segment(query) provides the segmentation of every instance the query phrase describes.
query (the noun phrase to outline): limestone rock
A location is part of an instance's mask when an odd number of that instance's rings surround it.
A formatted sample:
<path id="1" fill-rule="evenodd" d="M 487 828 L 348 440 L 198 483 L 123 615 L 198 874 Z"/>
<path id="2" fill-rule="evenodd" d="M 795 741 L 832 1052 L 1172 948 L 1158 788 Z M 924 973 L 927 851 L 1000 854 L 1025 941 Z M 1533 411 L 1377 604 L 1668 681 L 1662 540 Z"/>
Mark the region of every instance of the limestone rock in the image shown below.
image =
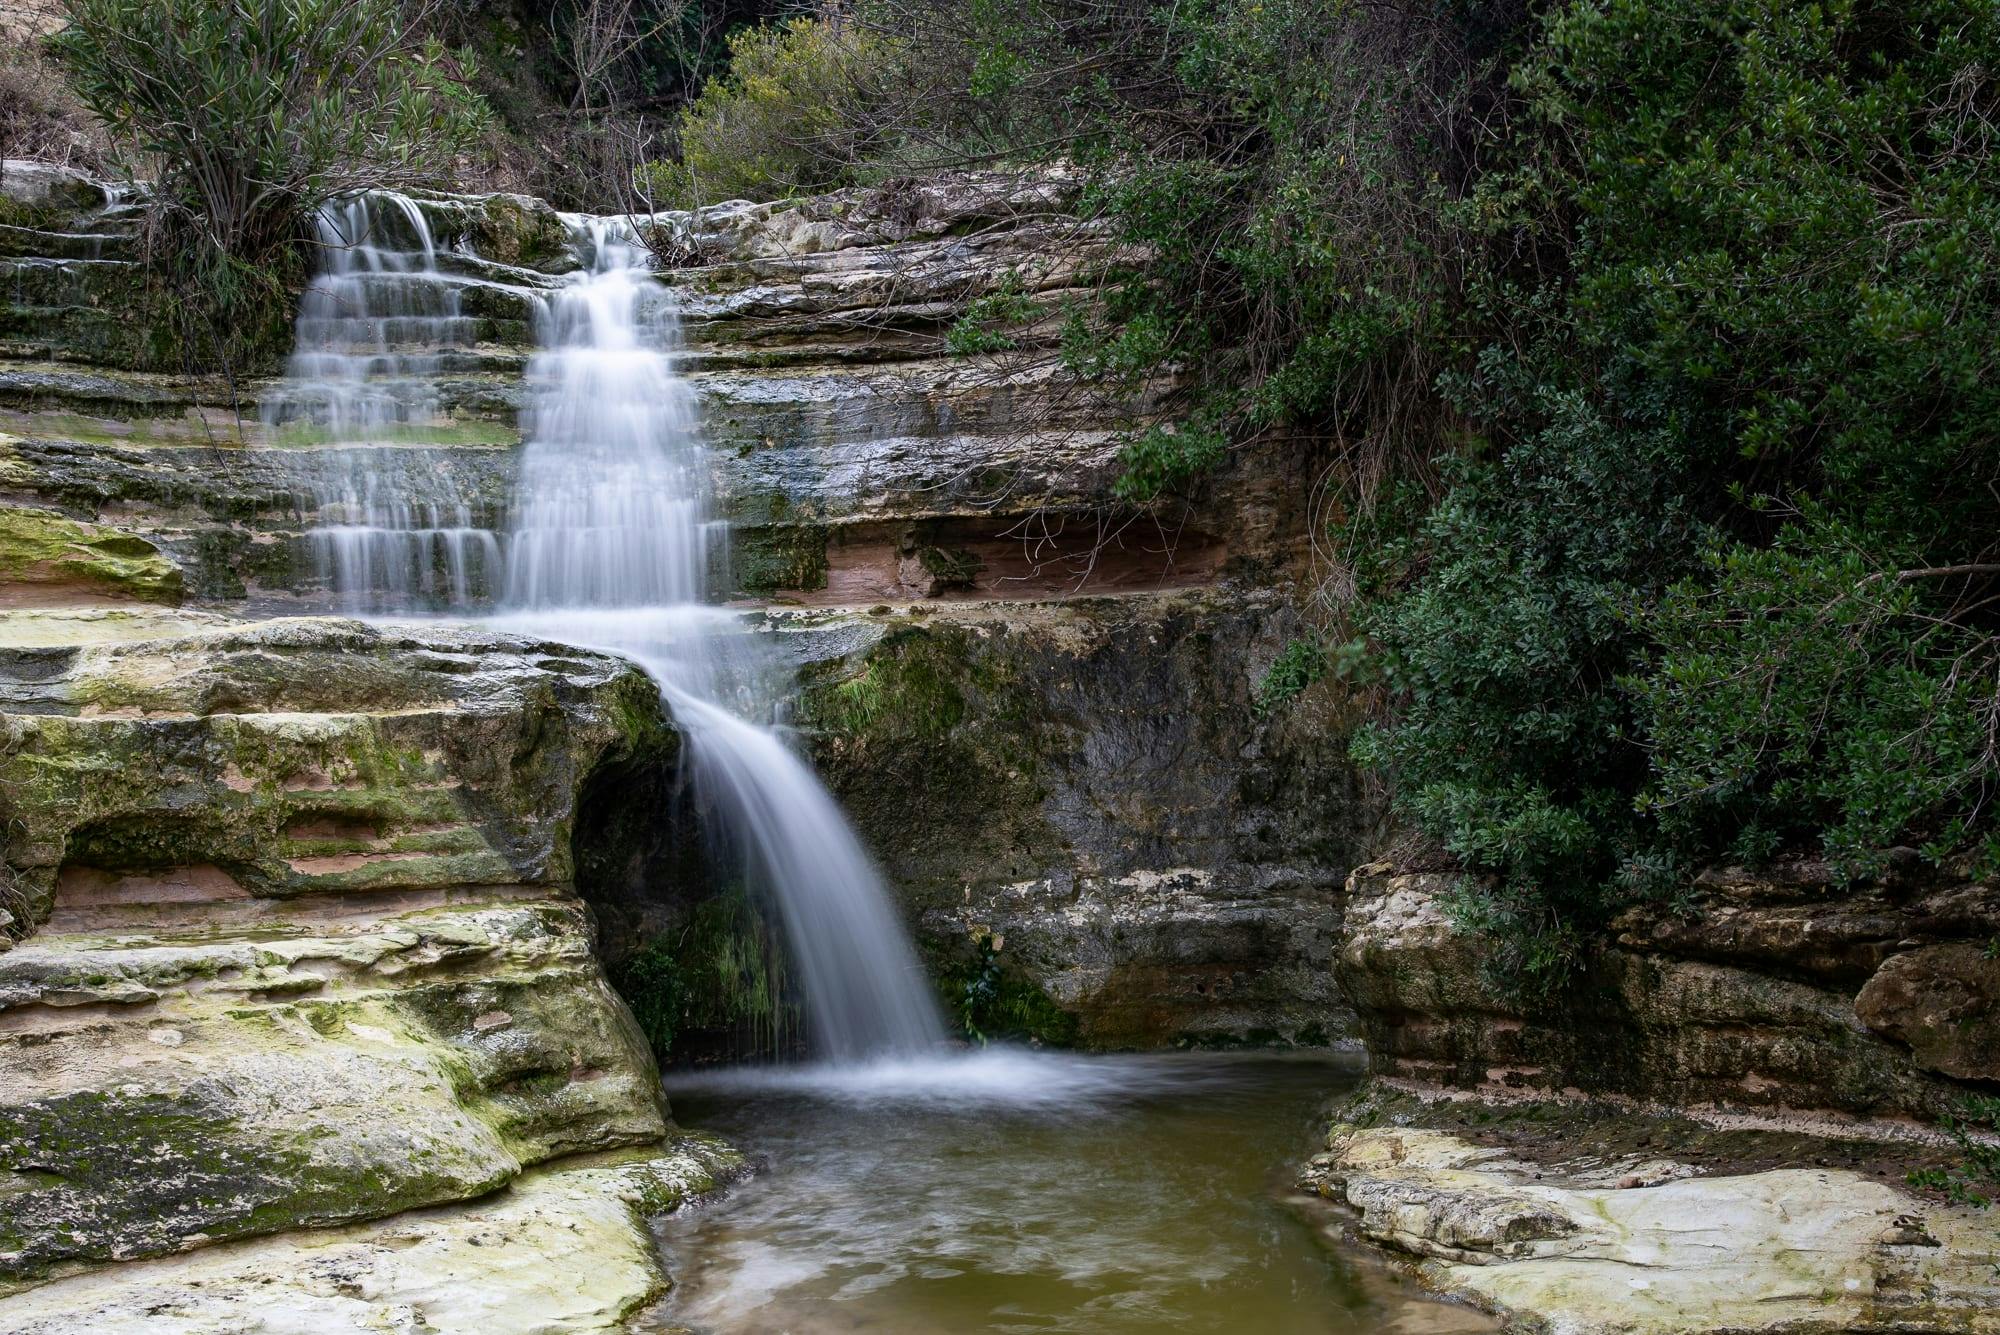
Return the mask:
<path id="1" fill-rule="evenodd" d="M 291 619 L 247 625 L 198 625 L 162 639 L 18 648 L 0 660 L 0 777 L 11 823 L 4 857 L 37 920 L 67 906 L 76 921 L 162 920 L 148 905 L 476 886 L 563 884 L 568 877 L 568 821 L 583 774 L 608 750 L 672 746 L 652 683 L 623 660 L 518 636 L 448 626 L 396 629 L 340 620 Z"/>
<path id="2" fill-rule="evenodd" d="M 1668 1102 L 1836 1109 L 1870 1116 L 1936 1116 L 1955 1108 L 1963 1092 L 1942 1076 L 1965 1077 L 1993 1044 L 1983 1036 L 1991 993 L 1978 954 L 2000 921 L 1988 915 L 1993 887 L 1950 884 L 1915 886 L 1893 895 L 1878 887 L 1830 901 L 1824 883 L 1753 886 L 1736 879 L 1689 923 L 1655 910 L 1633 910 L 1618 921 L 1616 941 L 1596 950 L 1565 992 L 1533 1009 L 1513 1001 L 1485 970 L 1490 945 L 1454 925 L 1441 905 L 1461 879 L 1450 873 L 1404 873 L 1383 863 L 1359 869 L 1348 882 L 1347 933 L 1336 971 L 1360 1014 L 1375 1071 L 1466 1088 L 1620 1092 Z M 1880 956 L 1886 964 L 1857 1003 L 1854 976 Z M 1975 935 L 1981 946 L 1963 942 L 1912 951 L 1913 944 L 1954 934 Z M 1938 1011 L 1926 1021 L 1916 990 L 1936 983 Z"/>
<path id="3" fill-rule="evenodd" d="M 808 685 L 796 715 L 817 766 L 879 859 L 947 990 L 973 965 L 979 940 L 1001 939 L 998 961 L 1040 1017 L 1038 1036 L 1118 1048 L 1176 1041 L 1337 1043 L 1353 1023 L 1328 969 L 1341 925 L 1340 887 L 1364 819 L 1332 692 L 1281 717 L 1259 718 L 1248 697 L 1259 674 L 1298 624 L 1282 597 L 1172 591 L 1053 603 L 970 602 L 917 611 L 765 613 L 767 632 L 797 663 Z M 640 863 L 603 868 L 604 882 L 588 886 L 614 959 L 645 937 L 674 934 L 701 880 L 674 865 L 670 842 Z"/>
<path id="4" fill-rule="evenodd" d="M 591 954 L 589 914 L 571 895 L 569 834 L 587 774 L 609 756 L 672 764 L 673 746 L 653 685 L 624 661 L 527 638 L 438 625 L 401 629 L 335 620 L 233 624 L 211 616 L 155 614 L 128 639 L 93 613 L 36 615 L 0 656 L 0 785 L 8 818 L 5 868 L 28 938 L 0 957 L 0 1286 L 33 1282 L 78 1266 L 482 1195 L 550 1157 L 657 1140 L 665 1122 L 650 1051 Z"/>
<path id="5" fill-rule="evenodd" d="M 69 520 L 54 511 L 0 505 L 0 606 L 38 603 L 73 603 L 105 598 L 178 603 L 182 592 L 181 571 L 150 542 L 127 531 Z"/>
<path id="6" fill-rule="evenodd" d="M 1900 1190 L 1845 1171 L 1786 1169 L 1619 1188 L 1565 1182 L 1444 1134 L 1416 1129 L 1339 1127 L 1309 1185 L 1357 1210 L 1363 1236 L 1418 1258 L 1430 1283 L 1529 1328 L 1574 1335 L 1704 1335 L 1708 1332 L 1784 1331 L 1794 1335 L 1911 1331 L 1981 1335 L 2000 1330 L 2000 1241 L 1984 1218 L 1967 1208 L 1927 1206 Z"/>
<path id="7" fill-rule="evenodd" d="M 1968 943 L 1924 947 L 1891 956 L 1864 986 L 1855 1001 L 1855 1012 L 1871 1029 L 1909 1046 L 1920 1066 L 1958 1079 L 2000 1081 L 2000 961 L 1988 947 Z"/>
<path id="8" fill-rule="evenodd" d="M 208 932 L 184 943 L 171 937 L 44 934 L 0 957 L 0 1013 L 9 1024 L 0 1048 L 0 1169 L 10 1184 L 0 1199 L 0 1283 L 32 1279 L 74 1262 L 159 1254 L 202 1241 L 356 1218 L 485 1193 L 545 1158 L 656 1139 L 664 1126 L 648 1053 L 590 956 L 580 906 L 528 903 L 291 923 L 269 917 L 252 933 Z M 475 1017 L 504 1004 L 516 1020 L 504 1033 L 480 1030 Z"/>
<path id="9" fill-rule="evenodd" d="M 713 1139 L 689 1136 L 642 1154 L 529 1171 L 503 1190 L 476 1202 L 410 1212 L 382 1221 L 213 1247 L 191 1257 L 131 1263 L 52 1283 L 0 1302 L 0 1326 L 19 1335 L 232 1335 L 251 1330 L 341 1335 L 410 1330 L 446 1335 L 590 1335 L 625 1331 L 628 1319 L 667 1287 L 646 1220 L 743 1173 L 742 1160 Z"/>

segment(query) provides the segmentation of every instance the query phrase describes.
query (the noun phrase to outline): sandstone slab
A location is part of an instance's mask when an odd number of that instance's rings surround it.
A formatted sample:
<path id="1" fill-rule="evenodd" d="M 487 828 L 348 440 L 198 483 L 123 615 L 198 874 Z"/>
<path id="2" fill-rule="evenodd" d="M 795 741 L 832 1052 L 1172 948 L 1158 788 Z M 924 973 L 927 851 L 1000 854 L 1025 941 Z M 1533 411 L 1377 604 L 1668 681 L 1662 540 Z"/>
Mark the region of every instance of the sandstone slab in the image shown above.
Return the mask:
<path id="1" fill-rule="evenodd" d="M 590 1335 L 627 1330 L 627 1319 L 668 1287 L 646 1221 L 743 1173 L 743 1160 L 711 1138 L 683 1137 L 657 1150 L 606 1160 L 562 1164 L 527 1173 L 503 1190 L 475 1202 L 411 1212 L 375 1222 L 219 1246 L 193 1256 L 123 1264 L 45 1286 L 0 1302 L 0 1328 L 17 1335 L 375 1335 L 390 1330 L 441 1335 Z"/>
<path id="2" fill-rule="evenodd" d="M 1415 1258 L 1429 1282 L 1528 1328 L 1560 1335 L 1700 1335 L 1718 1331 L 1834 1335 L 1879 1331 L 1983 1334 L 2000 1330 L 2000 1237 L 1976 1211 L 1926 1203 L 1897 1188 L 1842 1170 L 1792 1169 L 1713 1177 L 1677 1176 L 1670 1164 L 1608 1184 L 1589 1184 L 1438 1132 L 1418 1129 L 1336 1127 L 1328 1153 L 1316 1160 L 1307 1185 L 1355 1210 L 1364 1237 Z"/>

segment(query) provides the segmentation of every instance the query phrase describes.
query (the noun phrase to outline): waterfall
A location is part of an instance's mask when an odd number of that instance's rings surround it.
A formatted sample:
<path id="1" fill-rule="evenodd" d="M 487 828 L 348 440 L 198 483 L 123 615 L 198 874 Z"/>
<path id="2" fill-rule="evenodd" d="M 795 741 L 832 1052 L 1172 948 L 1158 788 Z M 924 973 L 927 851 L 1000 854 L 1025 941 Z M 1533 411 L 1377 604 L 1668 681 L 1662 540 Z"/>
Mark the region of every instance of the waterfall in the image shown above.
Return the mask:
<path id="1" fill-rule="evenodd" d="M 460 606 L 487 589 L 499 565 L 499 547 L 491 528 L 475 522 L 474 507 L 418 452 L 384 448 L 400 441 L 418 441 L 441 425 L 435 381 L 450 354 L 470 347 L 477 323 L 463 314 L 461 285 L 439 273 L 437 240 L 421 207 L 408 197 L 385 192 L 330 202 L 315 215 L 321 270 L 301 296 L 294 348 L 282 386 L 261 405 L 264 422 L 278 444 L 314 444 L 306 483 L 320 523 L 306 534 L 311 556 L 349 611 L 392 612 L 418 606 Z"/>
<path id="2" fill-rule="evenodd" d="M 923 972 L 876 868 L 830 794 L 773 729 L 752 720 L 776 705 L 732 615 L 704 602 L 726 550 L 724 526 L 714 517 L 691 389 L 674 370 L 679 332 L 671 293 L 648 275 L 648 253 L 623 219 L 571 219 L 584 262 L 542 305 L 535 356 L 529 364 L 523 452 L 506 539 L 481 551 L 501 595 L 500 622 L 632 657 L 654 677 L 684 737 L 694 787 L 712 808 L 738 863 L 775 904 L 800 981 L 817 1054 L 838 1061 L 918 1053 L 943 1041 L 943 1026 Z M 397 385 L 455 330 L 448 323 L 421 328 L 396 321 L 434 318 L 393 311 L 443 310 L 444 301 L 405 293 L 436 268 L 436 254 L 421 209 L 385 205 L 408 222 L 418 245 L 395 255 L 332 250 L 321 299 L 302 309 L 293 389 L 281 396 L 279 414 L 318 400 L 337 440 L 404 429 L 424 400 Z M 449 527 L 415 512 L 378 470 L 364 469 L 351 548 L 332 542 L 327 574 L 343 600 L 409 596 L 392 569 L 404 542 L 433 550 Z M 373 197 L 333 213 L 352 236 L 372 231 Z M 399 282 L 344 286 L 359 275 L 397 274 Z M 377 332 L 392 328 L 430 346 L 409 347 Z M 344 318 L 363 327 L 331 336 Z M 466 590 L 452 588 L 448 600 L 463 606 Z"/>

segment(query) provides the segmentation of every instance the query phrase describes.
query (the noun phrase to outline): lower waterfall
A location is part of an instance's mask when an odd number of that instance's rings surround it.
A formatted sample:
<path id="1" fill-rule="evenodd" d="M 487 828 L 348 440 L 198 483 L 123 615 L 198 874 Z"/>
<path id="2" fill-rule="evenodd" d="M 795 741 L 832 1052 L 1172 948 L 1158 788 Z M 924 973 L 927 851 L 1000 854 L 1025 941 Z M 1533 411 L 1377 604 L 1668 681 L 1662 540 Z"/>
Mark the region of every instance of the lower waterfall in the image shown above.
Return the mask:
<path id="1" fill-rule="evenodd" d="M 838 1062 L 918 1054 L 943 1042 L 945 1032 L 931 989 L 874 865 L 831 796 L 776 732 L 751 719 L 764 701 L 731 646 L 734 616 L 705 602 L 712 568 L 726 558 L 726 528 L 712 516 L 691 391 L 674 369 L 678 332 L 672 295 L 648 274 L 649 253 L 623 219 L 573 219 L 582 265 L 544 298 L 531 362 L 521 467 L 505 533 L 492 548 L 487 584 L 498 593 L 496 623 L 632 657 L 653 676 L 684 736 L 693 783 L 744 873 L 775 905 L 798 973 L 815 1056 Z M 364 262 L 331 245 L 326 278 L 301 316 L 294 377 L 266 408 L 266 417 L 320 416 L 334 432 L 367 435 L 369 424 L 393 416 L 399 437 L 412 431 L 411 397 L 400 395 L 396 414 L 381 413 L 379 377 L 406 378 L 425 350 L 394 346 L 397 323 L 380 312 L 455 302 L 403 289 L 462 281 L 441 272 L 421 208 L 395 196 L 338 205 L 340 227 L 323 230 L 369 250 Z M 370 496 L 365 514 L 333 517 L 333 537 L 315 536 L 315 550 L 333 554 L 326 573 L 344 604 L 378 611 L 382 593 L 402 593 L 411 562 L 425 569 L 442 529 L 393 492 L 393 480 L 367 469 L 363 447 L 362 478 L 343 493 Z M 383 262 L 374 236 L 388 222 L 416 232 L 414 248 Z M 352 584 L 393 570 L 388 590 Z M 425 321 L 400 325 L 420 340 L 436 333 Z M 347 275 L 364 269 L 370 290 L 358 296 Z M 467 605 L 463 587 L 455 582 L 447 606 Z M 336 434 L 337 445 L 366 447 L 372 442 Z"/>

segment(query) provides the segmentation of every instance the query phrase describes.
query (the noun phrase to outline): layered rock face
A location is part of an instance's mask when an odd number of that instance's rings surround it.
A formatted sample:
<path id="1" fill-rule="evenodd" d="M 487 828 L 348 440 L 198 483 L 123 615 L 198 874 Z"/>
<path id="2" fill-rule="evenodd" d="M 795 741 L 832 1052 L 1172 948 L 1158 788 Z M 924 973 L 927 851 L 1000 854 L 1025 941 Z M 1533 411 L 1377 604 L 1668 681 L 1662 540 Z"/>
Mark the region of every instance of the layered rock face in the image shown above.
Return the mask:
<path id="1" fill-rule="evenodd" d="M 1285 573 L 1303 550 L 1304 461 L 1280 446 L 1234 460 L 1198 508 L 1135 516 L 1107 504 L 1120 433 L 1155 411 L 1151 394 L 1114 404 L 1059 374 L 1053 343 L 1061 307 L 1111 254 L 1104 237 L 1067 215 L 1075 182 L 974 176 L 643 220 L 681 297 L 688 374 L 731 536 L 726 583 L 744 596 L 857 610 L 769 621 L 809 686 L 800 716 L 822 769 L 882 856 L 936 964 L 949 973 L 977 953 L 974 937 L 999 942 L 1010 976 L 1046 994 L 1060 1013 L 1049 1035 L 1120 1047 L 1172 1041 L 1337 1040 L 1352 1029 L 1326 969 L 1360 818 L 1335 728 L 1318 718 L 1267 724 L 1250 707 L 1255 682 L 1298 625 L 1284 598 L 1201 593 Z M 136 309 L 128 207 L 54 177 L 5 238 L 20 294 L 0 388 L 0 560 L 23 572 L 4 585 L 17 605 L 119 605 L 137 598 L 262 614 L 331 609 L 328 525 L 503 531 L 515 478 L 525 362 L 541 297 L 575 262 L 568 225 L 537 201 L 501 196 L 420 200 L 460 317 L 428 375 L 440 420 L 404 442 L 344 449 L 302 424 L 272 427 L 256 416 L 262 381 L 229 386 L 151 372 L 117 318 Z M 952 356 L 947 336 L 974 298 L 1009 293 L 1008 355 Z M 408 588 L 480 603 L 493 591 L 426 536 Z M 608 905 L 613 958 L 674 917 Z M 911 678 L 935 671 L 954 700 L 945 718 Z M 940 608 L 927 627 L 920 617 L 860 608 Z"/>
<path id="2" fill-rule="evenodd" d="M 951 976 L 984 940 L 1002 963 L 1046 993 L 1076 1023 L 1075 1038 L 1096 1046 L 1284 1039 L 1318 1045 L 1345 1038 L 1354 1023 L 1327 967 L 1342 928 L 1340 881 L 1367 826 L 1366 808 L 1343 750 L 1343 721 L 1322 708 L 1262 720 L 1252 702 L 1260 673 L 1300 626 L 1285 598 L 1192 590 L 1178 595 L 873 614 L 859 622 L 857 645 L 816 664 L 799 712 L 821 768 L 883 862 L 941 973 Z"/>
<path id="3" fill-rule="evenodd" d="M 0 793 L 5 804 L 7 909 L 29 933 L 0 959 L 0 1285 L 11 1289 L 84 1265 L 481 1196 L 553 1157 L 657 1142 L 668 1131 L 651 1055 L 592 954 L 589 918 L 570 890 L 575 796 L 597 764 L 638 755 L 671 764 L 674 744 L 651 683 L 624 661 L 518 637 L 436 627 L 399 630 L 325 618 L 242 625 L 202 614 L 95 610 L 11 617 L 0 657 Z"/>
<path id="4" fill-rule="evenodd" d="M 1563 1088 L 1616 1092 L 1681 1104 L 1832 1109 L 1861 1115 L 1934 1117 L 1954 1111 L 1968 1090 L 2000 1078 L 2000 979 L 1990 943 L 2000 931 L 2000 888 L 1982 883 L 1894 873 L 1875 885 L 1841 889 L 1821 867 L 1799 866 L 1764 875 L 1722 869 L 1699 877 L 1690 903 L 1626 912 L 1569 993 L 1546 1008 L 1516 1006 L 1482 966 L 1489 953 L 1480 938 L 1455 927 L 1442 905 L 1453 878 L 1375 864 L 1359 870 L 1349 883 L 1347 936 L 1339 952 L 1339 979 L 1361 1014 L 1372 1059 L 1378 1072 L 1493 1092 Z"/>
<path id="5" fill-rule="evenodd" d="M 1056 311 L 1105 251 L 1105 242 L 1063 215 L 1073 184 L 977 177 L 774 205 L 724 206 L 695 218 L 663 214 L 645 227 L 683 267 L 666 275 L 682 296 L 687 369 L 734 539 L 728 578 L 742 593 L 838 605 L 937 596 L 1009 596 L 1204 583 L 1232 561 L 1266 562 L 1302 531 L 1283 494 L 1297 480 L 1254 461 L 1238 470 L 1200 510 L 1109 527 L 1100 511 L 1115 469 L 1116 435 L 1152 411 L 1149 398 L 1115 404 L 1059 376 L 1052 357 L 1025 355 L 1051 344 Z M 434 388 L 443 420 L 409 446 L 355 450 L 265 426 L 256 408 L 269 380 L 205 381 L 145 370 L 146 315 L 127 204 L 77 208 L 91 186 L 72 182 L 16 209 L 31 224 L 0 228 L 0 263 L 16 289 L 0 359 L 0 497 L 81 523 L 113 523 L 172 557 L 191 597 L 271 604 L 322 600 L 327 576 L 311 534 L 360 491 L 489 530 L 503 526 L 526 390 L 520 377 L 543 293 L 574 263 L 563 222 L 538 201 L 506 196 L 422 201 L 457 308 L 460 343 L 438 359 Z M 1023 356 L 949 357 L 945 336 L 969 301 L 1005 287 L 1028 307 L 1012 338 Z"/>

